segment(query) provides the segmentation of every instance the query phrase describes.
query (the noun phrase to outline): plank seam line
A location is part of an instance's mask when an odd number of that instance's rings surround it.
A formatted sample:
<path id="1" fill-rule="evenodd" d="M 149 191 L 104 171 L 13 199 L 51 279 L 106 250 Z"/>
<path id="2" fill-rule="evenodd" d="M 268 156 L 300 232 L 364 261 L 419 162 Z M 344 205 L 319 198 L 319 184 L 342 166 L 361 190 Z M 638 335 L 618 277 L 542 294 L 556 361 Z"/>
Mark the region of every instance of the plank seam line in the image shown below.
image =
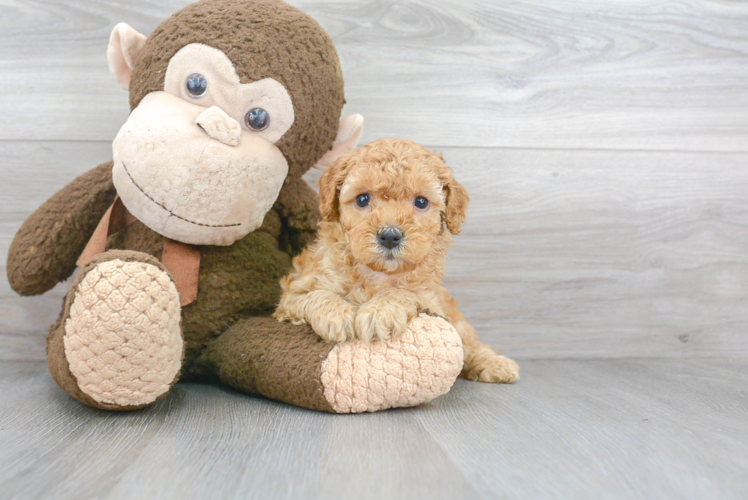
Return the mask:
<path id="1" fill-rule="evenodd" d="M 624 152 L 657 153 L 706 154 L 739 155 L 748 154 L 748 149 L 742 150 L 720 150 L 676 149 L 655 149 L 633 148 L 605 148 L 583 147 L 579 148 L 559 147 L 502 146 L 487 146 L 443 145 L 436 145 L 425 143 L 424 147 L 432 149 L 492 150 L 545 151 L 576 152 Z M 0 143 L 94 143 L 109 144 L 113 141 L 106 140 L 86 139 L 16 139 L 0 138 Z M 745 142 L 748 143 L 748 135 Z"/>

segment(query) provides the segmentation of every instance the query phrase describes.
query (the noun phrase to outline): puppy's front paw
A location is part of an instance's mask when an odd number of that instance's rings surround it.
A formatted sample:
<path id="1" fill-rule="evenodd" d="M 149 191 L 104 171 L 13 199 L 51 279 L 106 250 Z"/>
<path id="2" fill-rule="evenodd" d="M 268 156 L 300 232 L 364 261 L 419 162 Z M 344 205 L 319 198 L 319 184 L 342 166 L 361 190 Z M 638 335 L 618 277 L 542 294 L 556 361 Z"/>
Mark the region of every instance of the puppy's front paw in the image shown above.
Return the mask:
<path id="1" fill-rule="evenodd" d="M 358 308 L 355 320 L 355 330 L 358 338 L 368 342 L 373 339 L 386 340 L 396 337 L 406 329 L 408 324 L 417 314 L 416 306 L 409 304 L 397 304 L 374 300 L 371 300 Z"/>
<path id="2" fill-rule="evenodd" d="M 482 382 L 495 383 L 513 383 L 519 380 L 519 365 L 511 359 L 494 353 L 494 356 L 484 356 L 469 368 L 466 378 Z"/>
<path id="3" fill-rule="evenodd" d="M 311 326 L 318 335 L 325 340 L 337 342 L 343 342 L 355 338 L 355 325 L 356 311 L 353 306 L 347 305 L 347 307 L 341 307 L 320 316 L 311 322 Z"/>

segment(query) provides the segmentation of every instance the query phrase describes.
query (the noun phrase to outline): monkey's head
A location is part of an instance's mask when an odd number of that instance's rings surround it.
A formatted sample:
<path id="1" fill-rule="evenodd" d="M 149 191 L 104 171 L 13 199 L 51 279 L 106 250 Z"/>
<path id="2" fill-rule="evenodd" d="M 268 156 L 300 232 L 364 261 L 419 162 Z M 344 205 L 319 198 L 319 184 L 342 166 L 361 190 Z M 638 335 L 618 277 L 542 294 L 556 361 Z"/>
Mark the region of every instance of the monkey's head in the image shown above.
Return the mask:
<path id="1" fill-rule="evenodd" d="M 360 114 L 339 120 L 344 101 L 343 82 L 337 54 L 329 35 L 310 17 L 279 0 L 202 0 L 171 16 L 147 38 L 125 24 L 117 24 L 109 40 L 108 61 L 116 80 L 130 92 L 131 114 L 113 142 L 113 177 L 116 191 L 129 211 L 154 231 L 172 239 L 197 245 L 228 245 L 257 229 L 275 202 L 284 184 L 297 179 L 314 164 L 323 167 L 355 147 L 364 123 Z"/>

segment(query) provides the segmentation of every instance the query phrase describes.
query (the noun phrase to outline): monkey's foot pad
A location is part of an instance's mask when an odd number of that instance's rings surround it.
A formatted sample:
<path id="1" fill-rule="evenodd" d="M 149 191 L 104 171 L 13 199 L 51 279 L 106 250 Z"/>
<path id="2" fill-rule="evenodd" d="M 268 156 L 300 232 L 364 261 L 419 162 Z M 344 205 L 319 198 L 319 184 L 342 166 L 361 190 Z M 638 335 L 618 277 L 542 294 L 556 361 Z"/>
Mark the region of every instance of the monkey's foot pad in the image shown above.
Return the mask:
<path id="1" fill-rule="evenodd" d="M 167 273 L 152 264 L 115 259 L 100 263 L 88 272 L 78 285 L 68 318 L 65 323 L 64 349 L 71 372 L 81 390 L 99 403 L 113 404 L 125 407 L 150 403 L 169 390 L 181 368 L 183 345 L 180 327 L 181 310 L 179 297 L 174 284 Z"/>
<path id="2" fill-rule="evenodd" d="M 422 314 L 410 321 L 408 329 L 396 339 L 387 341 L 341 343 L 334 347 L 323 364 L 321 378 L 324 388 L 324 396 L 335 412 L 342 413 L 372 412 L 389 408 L 415 406 L 429 401 L 449 391 L 463 367 L 463 352 L 461 340 L 456 330 L 446 320 Z"/>

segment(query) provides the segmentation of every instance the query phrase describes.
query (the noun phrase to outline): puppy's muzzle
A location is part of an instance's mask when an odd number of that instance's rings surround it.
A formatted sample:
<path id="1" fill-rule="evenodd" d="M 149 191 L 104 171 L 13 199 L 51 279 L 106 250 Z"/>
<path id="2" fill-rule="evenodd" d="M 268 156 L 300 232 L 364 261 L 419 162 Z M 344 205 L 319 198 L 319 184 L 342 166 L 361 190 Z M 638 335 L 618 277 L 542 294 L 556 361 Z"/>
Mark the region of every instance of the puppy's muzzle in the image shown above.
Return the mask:
<path id="1" fill-rule="evenodd" d="M 379 245 L 387 249 L 391 250 L 399 246 L 402 241 L 404 233 L 401 228 L 393 226 L 387 226 L 380 229 L 377 233 L 377 238 Z"/>

